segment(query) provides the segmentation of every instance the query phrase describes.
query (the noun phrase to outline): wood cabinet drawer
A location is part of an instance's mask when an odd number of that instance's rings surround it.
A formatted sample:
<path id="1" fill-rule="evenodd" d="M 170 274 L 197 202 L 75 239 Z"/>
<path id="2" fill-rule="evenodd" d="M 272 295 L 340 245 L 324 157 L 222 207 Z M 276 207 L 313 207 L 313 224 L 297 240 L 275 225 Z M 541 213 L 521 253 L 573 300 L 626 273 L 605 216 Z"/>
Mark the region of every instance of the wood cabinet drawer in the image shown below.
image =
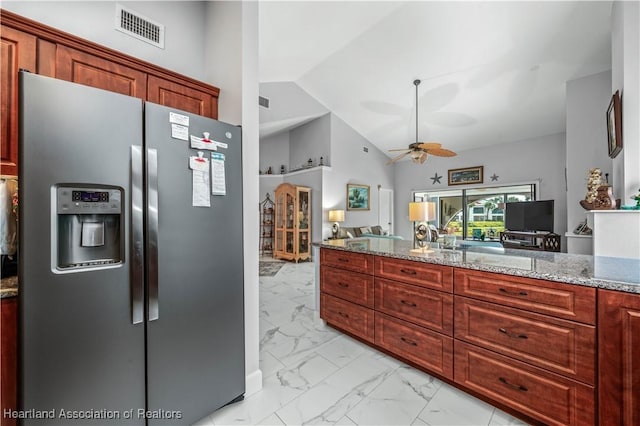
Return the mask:
<path id="1" fill-rule="evenodd" d="M 373 343 L 374 341 L 374 311 L 370 309 L 363 307 L 323 293 L 320 299 L 320 317 L 329 323 L 337 327 Z"/>
<path id="2" fill-rule="evenodd" d="M 456 296 L 455 301 L 455 337 L 480 346 L 584 382 L 591 385 L 595 383 L 595 345 L 596 336 L 595 327 L 565 320 Z"/>
<path id="3" fill-rule="evenodd" d="M 374 293 L 373 276 L 334 268 L 322 265 L 320 272 L 320 287 L 321 291 L 332 295 L 370 308 L 374 308 Z"/>
<path id="4" fill-rule="evenodd" d="M 425 288 L 384 279 L 376 278 L 375 285 L 375 306 L 376 310 L 436 331 L 452 336 L 453 332 L 453 295 L 446 293 L 430 290 Z"/>
<path id="5" fill-rule="evenodd" d="M 357 272 L 368 274 L 373 274 L 373 255 L 369 255 L 360 253 L 354 253 L 345 251 L 322 248 L 321 251 L 321 264 L 329 266 L 333 266 L 338 268 L 351 270 Z"/>
<path id="6" fill-rule="evenodd" d="M 593 425 L 595 420 L 595 391 L 592 387 L 500 355 L 456 340 L 455 345 L 455 382 L 481 394 L 500 402 L 549 425 Z"/>
<path id="7" fill-rule="evenodd" d="M 381 313 L 375 312 L 375 344 L 392 352 L 430 371 L 449 379 L 453 379 L 453 342 L 452 338 Z"/>
<path id="8" fill-rule="evenodd" d="M 461 269 L 455 269 L 455 290 L 456 294 L 523 309 L 531 311 L 595 325 L 596 314 L 595 305 L 596 288 L 593 288 L 501 274 Z"/>
<path id="9" fill-rule="evenodd" d="M 375 256 L 375 273 L 376 277 L 381 277 L 404 282 L 416 285 L 446 292 L 452 292 L 453 286 L 453 269 L 452 267 L 398 259 L 379 256 Z"/>

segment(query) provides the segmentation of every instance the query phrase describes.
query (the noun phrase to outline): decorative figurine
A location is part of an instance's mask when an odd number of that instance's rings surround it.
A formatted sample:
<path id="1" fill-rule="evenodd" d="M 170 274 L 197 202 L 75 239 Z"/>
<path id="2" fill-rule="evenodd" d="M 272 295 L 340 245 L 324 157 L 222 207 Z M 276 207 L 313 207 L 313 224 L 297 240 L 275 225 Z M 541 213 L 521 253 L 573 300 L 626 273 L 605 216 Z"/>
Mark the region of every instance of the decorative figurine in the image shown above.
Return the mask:
<path id="1" fill-rule="evenodd" d="M 617 204 L 613 196 L 611 186 L 607 184 L 603 184 L 597 188 L 597 195 L 593 203 L 593 210 L 604 210 L 615 209 Z"/>
<path id="2" fill-rule="evenodd" d="M 307 166 L 310 167 L 314 166 L 313 165 L 313 162 L 311 158 L 310 157 L 307 163 Z"/>
<path id="3" fill-rule="evenodd" d="M 273 167 L 269 166 L 266 172 L 266 174 L 270 174 L 274 173 L 272 171 L 272 168 Z"/>
<path id="4" fill-rule="evenodd" d="M 598 194 L 598 189 L 602 184 L 601 170 L 598 168 L 593 168 L 589 170 L 589 175 L 587 185 L 587 192 L 584 200 L 580 200 L 580 205 L 587 210 L 591 210 L 595 208 L 593 204 Z"/>
<path id="5" fill-rule="evenodd" d="M 321 155 L 319 165 L 322 166 L 324 165 L 324 161 L 322 156 Z"/>
<path id="6" fill-rule="evenodd" d="M 639 189 L 637 194 L 631 197 L 633 199 L 636 201 L 636 209 L 640 209 L 640 189 Z"/>
<path id="7" fill-rule="evenodd" d="M 281 174 L 285 174 L 286 170 L 285 172 L 285 166 L 283 165 L 281 165 L 280 172 Z"/>

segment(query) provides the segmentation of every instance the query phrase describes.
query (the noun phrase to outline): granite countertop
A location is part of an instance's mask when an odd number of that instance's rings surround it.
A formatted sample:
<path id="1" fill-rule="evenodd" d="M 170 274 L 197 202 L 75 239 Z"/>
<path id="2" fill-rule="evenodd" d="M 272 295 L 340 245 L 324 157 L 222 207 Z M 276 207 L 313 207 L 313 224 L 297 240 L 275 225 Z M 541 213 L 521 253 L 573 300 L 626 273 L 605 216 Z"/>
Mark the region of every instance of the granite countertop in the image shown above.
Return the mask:
<path id="1" fill-rule="evenodd" d="M 471 247 L 450 249 L 440 248 L 440 243 L 432 243 L 431 247 L 434 251 L 430 253 L 418 254 L 409 253 L 413 246 L 412 241 L 368 238 L 355 238 L 340 240 L 331 240 L 313 243 L 314 246 L 390 257 L 423 262 L 512 275 L 594 287 L 640 294 L 640 260 L 634 259 L 607 257 L 527 250 L 509 249 L 494 247 Z"/>
<path id="2" fill-rule="evenodd" d="M 0 298 L 16 297 L 18 294 L 18 276 L 11 276 L 9 277 L 3 277 L 0 281 Z"/>

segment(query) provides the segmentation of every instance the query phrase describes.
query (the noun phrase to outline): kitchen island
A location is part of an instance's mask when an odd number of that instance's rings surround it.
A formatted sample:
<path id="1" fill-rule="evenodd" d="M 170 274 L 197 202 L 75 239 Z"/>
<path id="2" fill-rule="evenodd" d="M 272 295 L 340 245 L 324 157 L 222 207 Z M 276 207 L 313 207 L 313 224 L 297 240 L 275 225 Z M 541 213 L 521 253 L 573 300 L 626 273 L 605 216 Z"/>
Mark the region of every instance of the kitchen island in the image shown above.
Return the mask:
<path id="1" fill-rule="evenodd" d="M 435 243 L 431 253 L 413 255 L 410 241 L 359 238 L 343 240 L 332 240 L 314 244 L 320 248 L 319 285 L 321 318 L 331 325 L 387 353 L 532 423 L 557 424 L 640 424 L 640 261 L 634 259 L 604 258 L 583 255 L 483 247 L 460 249 L 442 249 Z"/>

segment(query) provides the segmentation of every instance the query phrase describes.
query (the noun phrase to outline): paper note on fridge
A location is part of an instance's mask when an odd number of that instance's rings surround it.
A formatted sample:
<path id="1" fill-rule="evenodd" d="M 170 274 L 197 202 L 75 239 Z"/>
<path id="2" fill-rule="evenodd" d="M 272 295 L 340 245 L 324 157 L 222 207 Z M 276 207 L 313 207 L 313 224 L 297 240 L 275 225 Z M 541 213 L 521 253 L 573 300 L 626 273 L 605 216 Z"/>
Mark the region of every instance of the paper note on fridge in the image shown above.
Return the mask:
<path id="1" fill-rule="evenodd" d="M 189 160 L 189 166 L 192 170 L 192 205 L 195 207 L 210 207 L 210 185 L 209 164 L 209 160 L 203 156 L 204 152 L 198 152 L 198 156 L 191 156 Z"/>
<path id="2" fill-rule="evenodd" d="M 173 112 L 169 112 L 169 119 L 170 123 L 173 123 L 188 127 L 189 125 L 189 116 L 184 115 Z"/>
<path id="3" fill-rule="evenodd" d="M 212 180 L 212 195 L 226 195 L 225 165 L 225 154 L 215 152 L 211 154 Z"/>
<path id="4" fill-rule="evenodd" d="M 172 138 L 177 139 L 183 140 L 187 141 L 189 138 L 188 139 L 189 133 L 189 129 L 188 127 L 173 123 L 171 123 L 171 134 Z"/>
<path id="5" fill-rule="evenodd" d="M 191 144 L 191 148 L 196 149 L 217 150 L 217 146 L 215 142 L 208 138 L 208 134 L 204 134 L 206 135 L 202 138 L 192 135 L 190 137 Z"/>

